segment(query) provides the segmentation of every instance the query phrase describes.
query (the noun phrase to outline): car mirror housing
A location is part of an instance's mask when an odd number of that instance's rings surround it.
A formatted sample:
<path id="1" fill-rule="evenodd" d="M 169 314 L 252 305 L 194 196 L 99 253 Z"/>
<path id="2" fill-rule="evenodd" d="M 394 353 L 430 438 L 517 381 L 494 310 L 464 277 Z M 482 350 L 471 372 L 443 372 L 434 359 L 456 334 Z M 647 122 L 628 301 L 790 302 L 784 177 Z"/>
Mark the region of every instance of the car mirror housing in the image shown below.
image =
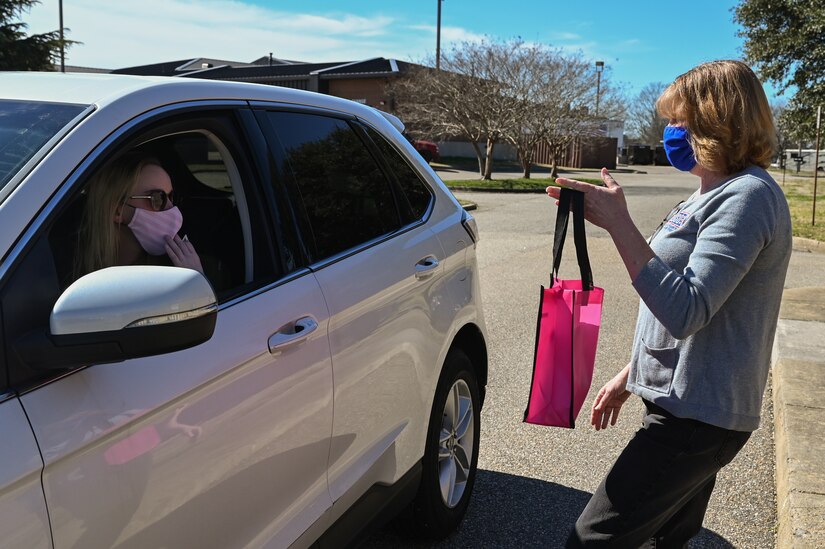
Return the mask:
<path id="1" fill-rule="evenodd" d="M 44 369 L 63 368 L 156 355 L 192 347 L 210 339 L 214 331 L 217 313 L 217 301 L 212 287 L 202 274 L 191 269 L 157 266 L 123 266 L 103 269 L 81 277 L 66 289 L 56 302 L 50 315 L 49 330 L 27 334 L 17 342 L 17 350 L 21 357 L 34 368 Z"/>
<path id="2" fill-rule="evenodd" d="M 204 276 L 196 271 L 184 268 L 155 266 L 126 266 L 107 268 L 93 272 L 80 278 L 67 288 L 54 305 L 50 318 L 50 333 L 55 336 L 96 332 L 106 332 L 145 326 L 175 323 L 207 314 L 216 308 L 215 294 Z"/>

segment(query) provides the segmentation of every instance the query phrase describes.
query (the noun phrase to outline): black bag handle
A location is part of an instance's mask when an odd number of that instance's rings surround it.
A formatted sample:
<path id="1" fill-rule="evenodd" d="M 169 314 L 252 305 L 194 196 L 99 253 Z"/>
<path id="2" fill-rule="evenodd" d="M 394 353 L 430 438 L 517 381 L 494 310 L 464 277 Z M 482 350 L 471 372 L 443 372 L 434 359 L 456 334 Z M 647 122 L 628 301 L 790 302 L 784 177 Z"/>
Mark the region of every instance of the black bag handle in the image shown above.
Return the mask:
<path id="1" fill-rule="evenodd" d="M 561 261 L 562 254 L 572 203 L 574 239 L 583 290 L 592 290 L 594 286 L 587 248 L 584 218 L 584 193 L 566 188 L 561 189 L 555 228 L 553 250 L 553 262 L 551 276 L 551 286 L 558 277 L 558 271 Z"/>

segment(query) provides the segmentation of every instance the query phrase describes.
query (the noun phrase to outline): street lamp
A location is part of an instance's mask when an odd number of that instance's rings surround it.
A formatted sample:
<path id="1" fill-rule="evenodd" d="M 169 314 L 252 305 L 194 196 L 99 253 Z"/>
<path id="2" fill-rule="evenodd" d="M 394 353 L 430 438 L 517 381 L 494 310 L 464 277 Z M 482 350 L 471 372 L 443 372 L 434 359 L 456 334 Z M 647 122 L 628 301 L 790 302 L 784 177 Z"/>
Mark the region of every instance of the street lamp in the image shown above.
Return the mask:
<path id="1" fill-rule="evenodd" d="M 596 64 L 597 82 L 597 89 L 596 104 L 595 113 L 597 117 L 599 114 L 600 89 L 601 75 L 604 69 L 604 61 L 596 61 L 595 66 Z"/>

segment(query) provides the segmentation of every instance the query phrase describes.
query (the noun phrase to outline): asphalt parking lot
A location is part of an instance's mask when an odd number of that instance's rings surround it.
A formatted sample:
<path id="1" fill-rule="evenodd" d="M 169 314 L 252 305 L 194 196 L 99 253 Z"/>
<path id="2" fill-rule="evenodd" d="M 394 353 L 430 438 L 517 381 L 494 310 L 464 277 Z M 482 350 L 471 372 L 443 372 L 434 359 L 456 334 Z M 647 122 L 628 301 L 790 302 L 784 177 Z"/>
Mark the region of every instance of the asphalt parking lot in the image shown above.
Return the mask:
<path id="1" fill-rule="evenodd" d="M 643 407 L 637 397 L 628 402 L 616 427 L 596 433 L 586 422 L 587 411 L 598 388 L 627 363 L 639 300 L 605 231 L 588 226 L 588 241 L 595 282 L 605 288 L 606 296 L 593 387 L 574 431 L 526 425 L 521 421 L 529 389 L 539 285 L 548 283 L 554 205 L 542 194 L 457 193 L 458 197 L 477 202 L 476 217 L 481 237 L 477 252 L 490 348 L 490 375 L 487 400 L 482 415 L 482 434 L 477 483 L 466 519 L 457 533 L 439 544 L 409 542 L 396 536 L 388 526 L 368 539 L 363 547 L 516 548 L 563 546 L 568 531 L 595 488 L 640 422 Z M 690 548 L 765 548 L 774 546 L 776 521 L 775 462 L 771 393 L 767 390 L 761 426 L 735 460 L 720 474 L 702 532 L 691 543 Z M 695 189 L 696 179 L 669 168 L 651 167 L 646 174 L 615 174 L 624 187 L 631 212 L 643 233 L 650 234 L 674 204 L 687 197 Z M 572 250 L 566 254 L 561 276 L 578 277 Z M 805 285 L 805 275 L 788 275 L 793 284 Z"/>

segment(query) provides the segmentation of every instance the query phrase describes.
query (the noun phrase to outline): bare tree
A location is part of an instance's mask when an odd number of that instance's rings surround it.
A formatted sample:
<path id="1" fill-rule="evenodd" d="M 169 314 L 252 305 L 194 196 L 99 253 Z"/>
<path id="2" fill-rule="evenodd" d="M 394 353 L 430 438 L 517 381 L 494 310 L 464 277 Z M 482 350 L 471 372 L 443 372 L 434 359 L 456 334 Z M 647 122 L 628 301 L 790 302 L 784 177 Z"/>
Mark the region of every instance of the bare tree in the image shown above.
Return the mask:
<path id="1" fill-rule="evenodd" d="M 551 177 L 557 177 L 559 163 L 569 147 L 575 140 L 603 135 L 602 126 L 606 121 L 623 117 L 625 110 L 625 104 L 621 89 L 613 85 L 608 70 L 602 74 L 599 99 L 600 107 L 598 117 L 591 108 L 595 105 L 597 89 L 593 82 L 593 64 L 580 54 L 569 54 L 562 57 L 561 61 L 553 78 L 557 83 L 550 91 L 548 100 L 543 103 L 542 115 L 550 128 L 545 138 L 550 147 L 552 164 Z"/>
<path id="2" fill-rule="evenodd" d="M 624 111 L 624 103 L 620 91 L 612 85 L 608 73 L 603 75 L 600 97 L 601 109 L 598 118 L 591 108 L 595 106 L 597 87 L 594 78 L 593 64 L 579 53 L 567 53 L 561 50 L 538 45 L 522 45 L 504 77 L 508 83 L 507 94 L 512 97 L 513 121 L 506 138 L 517 148 L 525 179 L 530 177 L 534 153 L 539 143 L 547 142 L 550 146 L 553 167 L 551 176 L 556 177 L 559 162 L 572 142 L 577 139 L 602 135 L 602 125 L 605 120 L 622 116 Z"/>
<path id="3" fill-rule="evenodd" d="M 558 90 L 564 86 L 563 78 L 566 59 L 560 51 L 537 45 L 526 45 L 522 44 L 505 69 L 504 77 L 508 85 L 506 92 L 511 102 L 512 113 L 505 137 L 516 149 L 522 169 L 522 178 L 529 178 L 537 145 L 545 140 L 553 128 L 554 121 L 552 116 L 547 115 L 559 94 Z"/>
<path id="4" fill-rule="evenodd" d="M 597 88 L 592 63 L 580 54 L 569 54 L 540 45 L 528 45 L 519 39 L 503 42 L 486 40 L 479 43 L 465 42 L 453 47 L 442 59 L 440 72 L 424 67 L 413 71 L 393 84 L 392 91 L 397 101 L 398 113 L 412 128 L 435 135 L 463 137 L 471 143 L 478 161 L 480 175 L 484 179 L 491 179 L 495 145 L 504 138 L 515 146 L 523 169 L 523 177 L 529 177 L 536 144 L 547 141 L 553 150 L 553 175 L 556 175 L 558 161 L 571 142 L 577 138 L 599 135 L 602 121 L 622 115 L 624 106 L 621 94 L 611 84 L 607 74 L 602 74 L 600 119 L 595 117 L 592 108 L 595 104 Z M 486 146 L 483 153 L 478 144 L 482 140 Z"/>
<path id="5" fill-rule="evenodd" d="M 641 143 L 653 146 L 657 145 L 661 142 L 664 128 L 668 121 L 660 117 L 656 110 L 656 102 L 666 87 L 664 83 L 656 82 L 645 85 L 632 102 L 629 110 L 628 129 L 630 134 Z"/>
<path id="6" fill-rule="evenodd" d="M 394 83 L 391 90 L 397 101 L 398 114 L 413 128 L 436 135 L 464 137 L 472 145 L 478 161 L 480 176 L 484 179 L 491 179 L 495 146 L 505 136 L 507 128 L 512 124 L 513 110 L 513 98 L 506 93 L 507 84 L 503 74 L 521 45 L 521 41 L 499 42 L 487 40 L 479 43 L 465 42 L 456 45 L 441 56 L 440 71 L 425 67 L 410 71 L 407 76 Z M 480 141 L 485 141 L 485 152 L 478 146 Z"/>

